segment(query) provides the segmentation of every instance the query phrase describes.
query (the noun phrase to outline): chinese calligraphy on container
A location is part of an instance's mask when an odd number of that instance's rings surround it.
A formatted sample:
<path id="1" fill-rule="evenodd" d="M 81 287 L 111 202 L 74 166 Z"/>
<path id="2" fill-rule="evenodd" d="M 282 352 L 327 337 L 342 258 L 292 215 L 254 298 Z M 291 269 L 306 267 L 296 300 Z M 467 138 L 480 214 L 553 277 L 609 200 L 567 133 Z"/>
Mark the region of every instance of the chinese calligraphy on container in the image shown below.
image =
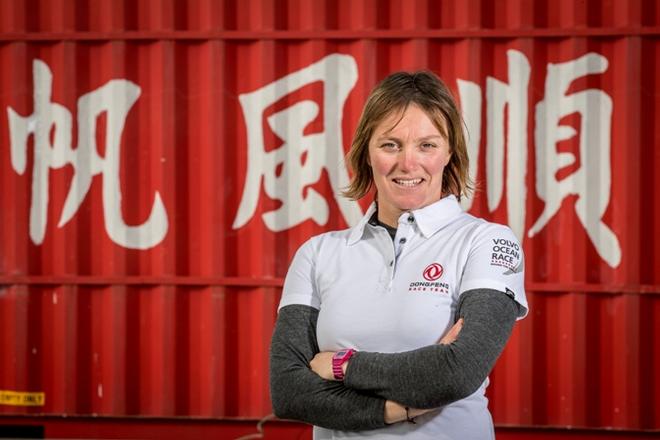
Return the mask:
<path id="1" fill-rule="evenodd" d="M 469 134 L 470 175 L 477 178 L 482 128 L 485 124 L 485 178 L 488 209 L 492 212 L 502 204 L 505 188 L 508 220 L 517 237 L 532 237 L 541 232 L 557 213 L 567 197 L 576 195 L 573 210 L 599 255 L 610 267 L 617 267 L 621 260 L 621 249 L 616 233 L 602 220 L 611 198 L 611 141 L 612 99 L 604 90 L 592 88 L 569 93 L 572 83 L 583 76 L 603 74 L 608 68 L 607 58 L 591 52 L 570 61 L 547 65 L 543 98 L 534 107 L 535 194 L 544 204 L 542 212 L 525 232 L 527 196 L 526 179 L 528 160 L 528 93 L 531 71 L 528 59 L 520 51 L 508 50 L 507 55 L 507 82 L 493 77 L 486 77 L 486 118 L 482 125 L 482 89 L 478 83 L 457 79 L 459 96 Z M 280 208 L 263 214 L 264 225 L 272 231 L 283 231 L 310 219 L 320 225 L 328 223 L 329 206 L 325 196 L 307 187 L 320 180 L 323 169 L 327 171 L 335 200 L 347 224 L 354 225 L 362 214 L 359 205 L 338 195 L 350 180 L 343 159 L 342 130 L 343 107 L 358 78 L 357 64 L 352 56 L 334 54 L 240 97 L 248 133 L 247 170 L 242 196 L 233 225 L 234 229 L 244 226 L 255 214 L 263 184 L 266 195 L 281 202 Z M 115 79 L 79 98 L 77 104 L 78 147 L 72 148 L 72 116 L 69 110 L 51 99 L 52 73 L 45 63 L 36 59 L 33 63 L 34 90 L 32 115 L 21 116 L 11 107 L 7 108 L 10 135 L 11 165 L 17 173 L 24 174 L 27 167 L 28 137 L 33 136 L 34 146 L 29 234 L 32 241 L 39 246 L 44 240 L 47 222 L 50 170 L 72 165 L 74 172 L 58 224 L 60 228 L 73 218 L 87 195 L 94 176 L 101 175 L 104 223 L 111 241 L 128 248 L 147 249 L 161 243 L 168 230 L 167 214 L 159 193 L 155 192 L 150 214 L 145 222 L 135 226 L 127 225 L 122 217 L 119 160 L 121 136 L 128 113 L 140 95 L 140 88 L 129 80 Z M 323 83 L 323 132 L 305 135 L 304 130 L 321 113 L 319 104 L 311 100 L 299 101 L 267 118 L 268 127 L 284 142 L 278 149 L 268 151 L 265 144 L 262 120 L 266 109 L 284 97 L 314 82 Z M 96 122 L 101 113 L 108 115 L 104 158 L 99 155 L 96 140 Z M 558 150 L 557 144 L 577 136 L 579 155 Z M 561 123 L 562 118 L 574 113 L 580 116 L 580 131 Z M 558 171 L 578 162 L 580 167 L 559 180 Z M 472 201 L 468 199 L 462 203 L 467 210 Z"/>
<path id="2" fill-rule="evenodd" d="M 248 167 L 241 201 L 233 225 L 235 230 L 246 224 L 256 212 L 262 179 L 267 196 L 282 202 L 280 209 L 262 215 L 266 227 L 275 232 L 288 229 L 310 219 L 320 225 L 328 223 L 328 205 L 323 196 L 311 190 L 302 198 L 305 187 L 318 181 L 323 167 L 329 171 L 332 190 L 347 224 L 354 225 L 360 216 L 358 205 L 337 196 L 349 181 L 345 167 L 340 158 L 344 150 L 341 144 L 341 123 L 343 104 L 358 78 L 354 58 L 335 54 L 254 91 L 240 96 L 248 133 Z M 607 58 L 595 53 L 588 53 L 576 59 L 547 66 L 543 100 L 536 104 L 534 139 L 536 194 L 544 203 L 544 210 L 527 231 L 528 238 L 537 235 L 558 212 L 563 200 L 570 195 L 578 195 L 573 209 L 599 255 L 611 268 L 621 263 L 621 249 L 617 236 L 602 219 L 611 196 L 611 166 L 610 162 L 612 99 L 604 90 L 588 89 L 568 94 L 572 81 L 587 75 L 604 73 L 608 66 Z M 486 78 L 486 188 L 488 208 L 492 213 L 500 205 L 505 186 L 507 193 L 507 209 L 510 226 L 521 240 L 525 234 L 527 194 L 526 181 L 528 158 L 528 93 L 531 68 L 527 57 L 519 51 L 507 50 L 508 83 L 492 77 Z M 296 103 L 267 119 L 269 126 L 284 142 L 278 150 L 266 152 L 262 123 L 265 110 L 284 96 L 316 80 L 324 83 L 324 133 L 303 136 L 303 129 L 318 115 L 318 104 L 308 101 Z M 482 90 L 477 83 L 458 79 L 459 97 L 469 135 L 470 174 L 473 179 L 480 173 L 477 167 L 481 134 Z M 556 178 L 556 171 L 578 161 L 573 153 L 557 151 L 557 143 L 576 137 L 576 130 L 559 122 L 572 112 L 580 114 L 579 149 L 580 168 L 561 180 Z M 279 163 L 287 170 L 279 177 L 274 173 Z M 303 168 L 300 158 L 305 152 L 310 155 Z M 465 209 L 471 208 L 472 200 L 462 202 Z M 503 117 L 506 108 L 509 118 Z"/>
<path id="3" fill-rule="evenodd" d="M 250 93 L 240 95 L 239 99 L 244 112 L 248 135 L 248 168 L 242 198 L 233 226 L 235 230 L 246 224 L 255 213 L 258 203 L 262 178 L 267 196 L 282 202 L 282 206 L 263 215 L 264 222 L 269 229 L 276 232 L 288 229 L 312 218 L 319 226 L 327 223 L 330 208 L 323 196 L 311 188 L 303 195 L 305 187 L 319 180 L 323 168 L 327 170 L 337 203 L 344 217 L 349 224 L 357 222 L 362 214 L 356 202 L 349 201 L 339 195 L 339 191 L 349 183 L 348 173 L 343 163 L 342 131 L 341 126 L 343 105 L 357 80 L 357 67 L 353 58 L 346 55 L 330 55 L 313 64 Z M 285 143 L 274 151 L 266 151 L 262 123 L 264 111 L 284 96 L 316 81 L 323 82 L 323 101 L 324 132 L 307 135 L 303 133 L 306 126 L 315 119 L 319 112 L 318 104 L 310 100 L 299 102 L 267 118 L 268 125 Z M 276 170 L 281 164 L 282 172 L 278 177 Z M 304 165 L 301 160 L 303 154 L 307 155 Z"/>
<path id="4" fill-rule="evenodd" d="M 78 146 L 72 149 L 72 117 L 70 111 L 62 105 L 52 102 L 51 97 L 53 77 L 49 67 L 42 61 L 36 59 L 33 63 L 34 92 L 33 113 L 25 117 L 21 116 L 9 106 L 7 110 L 9 120 L 12 168 L 21 175 L 26 171 L 28 136 L 34 136 L 34 148 L 29 230 L 31 240 L 38 245 L 43 242 L 46 230 L 49 198 L 49 170 L 71 165 L 74 173 L 57 227 L 63 227 L 76 213 L 88 193 L 94 176 L 102 175 L 103 216 L 106 230 L 112 241 L 127 248 L 138 249 L 148 249 L 160 243 L 166 234 L 168 227 L 167 214 L 159 193 L 155 193 L 150 215 L 144 223 L 136 226 L 127 225 L 122 218 L 121 207 L 122 196 L 119 178 L 120 142 L 127 114 L 140 96 L 140 88 L 130 81 L 118 79 L 111 80 L 101 87 L 80 97 L 77 104 Z M 96 140 L 97 117 L 106 112 L 107 120 L 104 158 L 99 155 Z M 52 143 L 50 137 L 51 129 L 54 133 Z"/>

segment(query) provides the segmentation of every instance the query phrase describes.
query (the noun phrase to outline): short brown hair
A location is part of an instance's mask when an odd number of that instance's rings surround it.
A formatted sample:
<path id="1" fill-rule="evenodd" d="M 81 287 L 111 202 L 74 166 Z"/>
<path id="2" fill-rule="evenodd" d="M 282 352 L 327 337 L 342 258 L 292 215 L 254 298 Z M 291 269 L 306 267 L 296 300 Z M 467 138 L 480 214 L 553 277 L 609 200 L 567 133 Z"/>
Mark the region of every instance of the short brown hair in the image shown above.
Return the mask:
<path id="1" fill-rule="evenodd" d="M 460 201 L 462 195 L 467 195 L 472 188 L 468 173 L 468 158 L 466 142 L 462 126 L 463 121 L 454 99 L 444 82 L 432 72 L 426 71 L 396 72 L 383 79 L 369 96 L 358 124 L 351 147 L 346 159 L 354 174 L 350 184 L 342 194 L 354 200 L 361 199 L 373 186 L 373 174 L 368 161 L 368 146 L 376 126 L 394 111 L 404 112 L 412 104 L 416 105 L 426 112 L 440 132 L 448 141 L 451 157 L 443 173 L 442 195 L 454 194 Z"/>

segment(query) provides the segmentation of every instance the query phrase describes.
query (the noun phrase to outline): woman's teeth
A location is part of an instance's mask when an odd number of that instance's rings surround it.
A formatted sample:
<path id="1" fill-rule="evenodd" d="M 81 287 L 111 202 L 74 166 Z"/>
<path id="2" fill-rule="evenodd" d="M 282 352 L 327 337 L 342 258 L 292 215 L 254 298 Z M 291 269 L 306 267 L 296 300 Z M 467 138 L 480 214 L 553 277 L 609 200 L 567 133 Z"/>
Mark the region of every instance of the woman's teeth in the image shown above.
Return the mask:
<path id="1" fill-rule="evenodd" d="M 422 182 L 422 178 L 418 178 L 416 179 L 393 179 L 396 184 L 403 186 L 409 187 L 413 187 L 417 185 Z"/>

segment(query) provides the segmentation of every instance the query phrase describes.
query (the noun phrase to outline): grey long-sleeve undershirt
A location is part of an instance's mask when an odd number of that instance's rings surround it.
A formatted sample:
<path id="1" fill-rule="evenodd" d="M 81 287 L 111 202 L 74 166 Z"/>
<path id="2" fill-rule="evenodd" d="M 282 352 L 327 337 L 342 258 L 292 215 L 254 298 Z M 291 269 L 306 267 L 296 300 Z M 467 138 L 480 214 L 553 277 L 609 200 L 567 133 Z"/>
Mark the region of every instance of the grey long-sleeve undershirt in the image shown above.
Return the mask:
<path id="1" fill-rule="evenodd" d="M 435 408 L 463 398 L 473 393 L 486 378 L 507 341 L 518 312 L 518 306 L 512 298 L 500 292 L 489 289 L 478 289 L 461 294 L 457 316 L 464 318 L 464 325 L 456 341 L 448 345 L 434 345 L 402 353 L 385 353 L 357 352 L 349 362 L 344 383 L 323 380 L 309 368 L 309 362 L 318 351 L 315 330 L 319 311 L 309 306 L 295 305 L 285 306 L 280 310 L 271 346 L 271 395 L 274 411 L 278 417 L 295 419 L 331 429 L 346 430 L 358 430 L 371 429 L 384 426 L 384 400 L 389 399 L 407 406 L 422 408 Z"/>
<path id="2" fill-rule="evenodd" d="M 353 431 L 373 429 L 385 426 L 384 417 L 385 399 L 347 388 L 342 382 L 328 381 L 323 379 L 310 369 L 309 364 L 312 359 L 319 351 L 316 335 L 316 326 L 319 310 L 303 305 L 289 305 L 280 309 L 271 343 L 270 358 L 270 383 L 272 404 L 275 415 L 281 418 L 294 419 L 330 429 Z"/>
<path id="3" fill-rule="evenodd" d="M 464 319 L 464 324 L 457 339 L 449 345 L 437 344 L 406 352 L 384 354 L 357 351 L 348 364 L 344 382 L 347 387 L 358 390 L 367 391 L 409 407 L 428 409 L 443 406 L 466 397 L 475 392 L 487 377 L 509 338 L 518 313 L 517 303 L 506 294 L 491 289 L 477 289 L 461 294 L 457 316 Z"/>

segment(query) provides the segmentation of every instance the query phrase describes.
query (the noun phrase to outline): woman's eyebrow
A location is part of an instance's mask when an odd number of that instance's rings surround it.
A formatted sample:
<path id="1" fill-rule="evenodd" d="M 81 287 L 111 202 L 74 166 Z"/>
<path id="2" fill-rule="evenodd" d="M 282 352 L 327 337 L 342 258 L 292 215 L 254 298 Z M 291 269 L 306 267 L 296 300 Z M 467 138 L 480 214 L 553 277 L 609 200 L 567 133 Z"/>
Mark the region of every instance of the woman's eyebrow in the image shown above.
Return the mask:
<path id="1" fill-rule="evenodd" d="M 399 138 L 394 136 L 390 136 L 386 134 L 381 135 L 375 138 L 376 141 L 391 140 L 399 142 L 402 140 Z M 442 140 L 445 138 L 440 134 L 436 134 L 438 135 L 429 135 L 425 136 L 415 139 L 415 141 L 422 141 L 434 139 L 438 139 Z"/>
<path id="2" fill-rule="evenodd" d="M 385 134 L 382 135 L 374 138 L 374 140 L 379 141 L 390 140 L 400 142 L 400 139 L 394 136 L 389 136 Z"/>
<path id="3" fill-rule="evenodd" d="M 418 141 L 434 139 L 444 139 L 444 137 L 440 134 L 436 134 L 438 135 L 432 135 L 424 136 L 420 138 L 417 139 Z"/>

